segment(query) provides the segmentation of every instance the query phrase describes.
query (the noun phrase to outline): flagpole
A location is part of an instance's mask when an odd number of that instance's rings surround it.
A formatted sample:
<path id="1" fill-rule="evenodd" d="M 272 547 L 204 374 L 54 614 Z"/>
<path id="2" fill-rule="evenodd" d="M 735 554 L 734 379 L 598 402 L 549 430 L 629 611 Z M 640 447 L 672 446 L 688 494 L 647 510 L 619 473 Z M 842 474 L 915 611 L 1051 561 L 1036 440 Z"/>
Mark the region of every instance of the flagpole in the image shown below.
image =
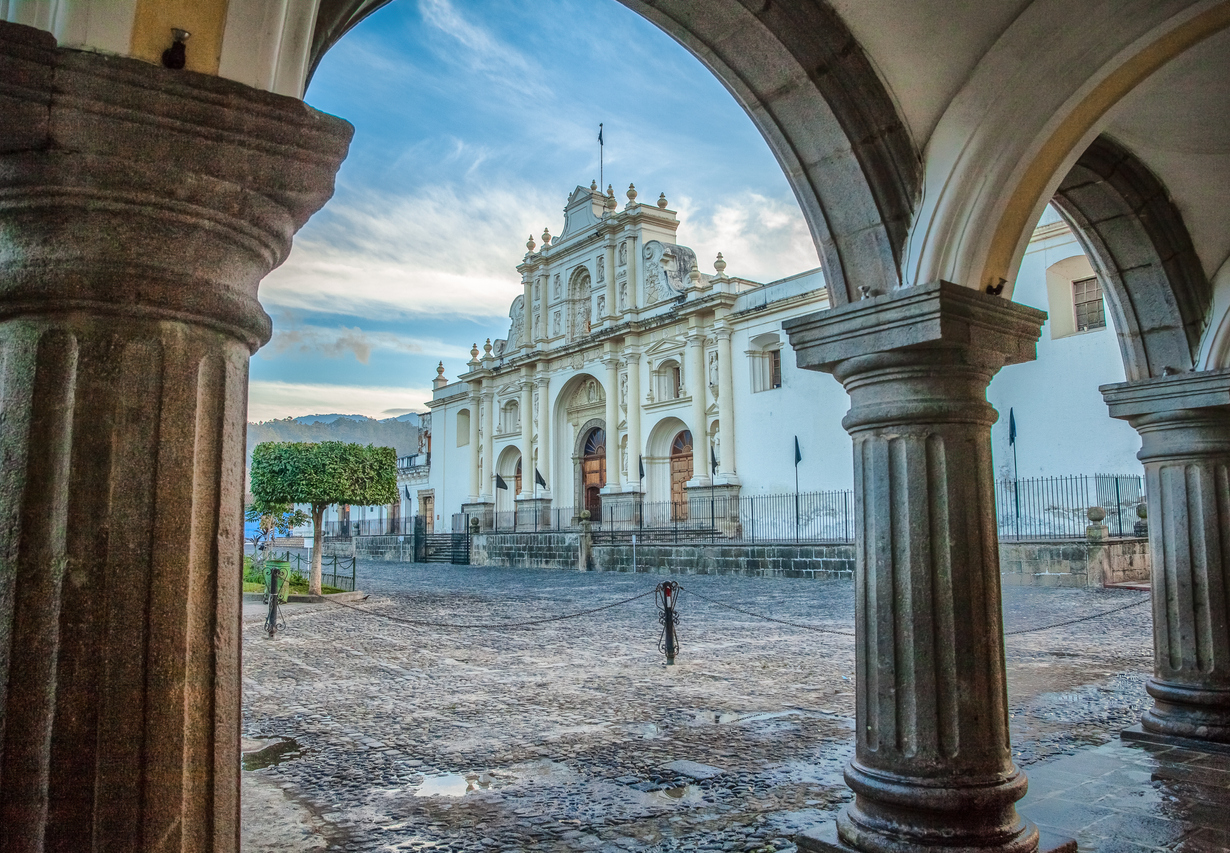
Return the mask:
<path id="1" fill-rule="evenodd" d="M 600 123 L 599 141 L 600 145 L 600 174 L 599 187 L 600 191 L 604 181 L 604 151 L 603 128 L 603 123 Z"/>

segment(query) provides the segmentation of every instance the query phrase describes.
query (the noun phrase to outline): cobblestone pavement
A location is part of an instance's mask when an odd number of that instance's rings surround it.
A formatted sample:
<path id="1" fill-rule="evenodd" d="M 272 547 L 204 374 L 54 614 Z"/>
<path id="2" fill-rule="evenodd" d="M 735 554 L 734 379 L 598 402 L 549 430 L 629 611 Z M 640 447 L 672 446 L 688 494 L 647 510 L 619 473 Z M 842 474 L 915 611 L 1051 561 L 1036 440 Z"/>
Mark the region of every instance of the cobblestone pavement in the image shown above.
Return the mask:
<path id="1" fill-rule="evenodd" d="M 713 607 L 688 591 L 788 621 L 852 631 L 852 582 L 697 576 L 674 576 L 682 585 L 679 662 L 667 668 L 657 648 L 660 627 L 652 597 L 574 620 L 515 630 L 456 630 L 405 624 L 382 616 L 432 623 L 523 621 L 600 606 L 651 590 L 660 576 L 374 563 L 360 566 L 360 586 L 374 595 L 356 606 L 310 605 L 290 612 L 286 631 L 264 640 L 259 615 L 244 616 L 244 726 L 250 752 L 245 764 L 245 848 L 250 853 L 288 849 L 387 850 L 791 851 L 796 830 L 830 816 L 849 795 L 840 774 L 852 751 L 853 639 L 769 622 Z M 1147 604 L 1092 621 L 1008 638 L 1009 688 L 1016 759 L 1021 766 L 1105 740 L 1138 719 L 1146 698 L 1142 685 L 1152 657 Z M 1007 630 L 1080 618 L 1147 598 L 1147 592 L 1010 589 L 1004 594 Z"/>

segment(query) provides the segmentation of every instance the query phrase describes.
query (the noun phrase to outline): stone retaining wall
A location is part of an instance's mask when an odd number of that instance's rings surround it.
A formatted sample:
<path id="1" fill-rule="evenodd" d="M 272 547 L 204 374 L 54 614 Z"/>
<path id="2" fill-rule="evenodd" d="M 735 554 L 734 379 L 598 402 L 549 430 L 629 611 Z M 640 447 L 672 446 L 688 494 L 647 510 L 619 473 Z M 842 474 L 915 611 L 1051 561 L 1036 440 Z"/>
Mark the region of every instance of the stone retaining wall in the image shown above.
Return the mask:
<path id="1" fill-rule="evenodd" d="M 1145 539 L 1121 539 L 1100 543 L 1076 541 L 1037 541 L 1001 543 L 1000 554 L 1002 585 L 1009 586 L 1098 587 L 1114 583 L 1134 581 L 1148 582 L 1150 575 L 1149 542 Z"/>

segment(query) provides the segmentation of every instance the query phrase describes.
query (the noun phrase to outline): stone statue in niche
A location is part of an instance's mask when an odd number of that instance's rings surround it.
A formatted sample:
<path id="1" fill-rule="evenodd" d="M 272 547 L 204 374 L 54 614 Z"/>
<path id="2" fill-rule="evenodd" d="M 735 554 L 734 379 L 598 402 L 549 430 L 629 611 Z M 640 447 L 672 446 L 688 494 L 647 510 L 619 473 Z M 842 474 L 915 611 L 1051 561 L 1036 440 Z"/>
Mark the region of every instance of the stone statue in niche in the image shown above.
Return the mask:
<path id="1" fill-rule="evenodd" d="M 597 302 L 597 311 L 600 318 L 606 316 L 606 300 L 604 295 L 599 295 Z"/>
<path id="2" fill-rule="evenodd" d="M 554 277 L 554 294 L 555 298 L 560 298 L 562 294 L 561 276 L 557 273 Z"/>
<path id="3" fill-rule="evenodd" d="M 507 348 L 515 348 L 521 345 L 524 327 L 524 295 L 519 295 L 514 299 L 510 312 L 511 327 L 509 332 Z"/>
<path id="4" fill-rule="evenodd" d="M 534 414 L 533 421 L 534 429 L 537 430 L 539 419 L 539 414 L 541 410 L 539 392 L 535 391 L 533 395 L 533 408 Z"/>
<path id="5" fill-rule="evenodd" d="M 621 311 L 626 310 L 628 306 L 628 292 L 627 281 L 622 281 L 619 286 L 619 293 L 618 297 L 619 307 Z"/>
<path id="6" fill-rule="evenodd" d="M 604 256 L 598 255 L 596 262 L 596 277 L 598 281 L 605 282 L 605 273 Z"/>
<path id="7" fill-rule="evenodd" d="M 533 328 L 537 331 L 540 327 L 540 314 L 536 312 L 533 316 Z"/>
<path id="8" fill-rule="evenodd" d="M 623 266 L 627 265 L 627 253 L 628 251 L 626 242 L 620 242 L 618 249 L 618 265 Z"/>
<path id="9" fill-rule="evenodd" d="M 716 351 L 708 353 L 708 366 L 709 384 L 716 388 L 719 383 L 718 353 Z"/>
<path id="10" fill-rule="evenodd" d="M 628 404 L 628 377 L 626 373 L 620 374 L 619 387 L 619 400 L 621 408 L 626 412 Z"/>
<path id="11" fill-rule="evenodd" d="M 555 311 L 553 317 L 552 335 L 558 335 L 561 333 L 561 327 L 562 317 L 560 311 Z"/>
<path id="12" fill-rule="evenodd" d="M 586 384 L 586 400 L 591 403 L 596 402 L 598 398 L 597 385 L 595 381 L 591 379 Z"/>
<path id="13" fill-rule="evenodd" d="M 626 437 L 622 440 L 621 447 L 621 469 L 624 475 L 627 475 L 628 471 L 628 463 L 629 465 L 627 439 Z"/>

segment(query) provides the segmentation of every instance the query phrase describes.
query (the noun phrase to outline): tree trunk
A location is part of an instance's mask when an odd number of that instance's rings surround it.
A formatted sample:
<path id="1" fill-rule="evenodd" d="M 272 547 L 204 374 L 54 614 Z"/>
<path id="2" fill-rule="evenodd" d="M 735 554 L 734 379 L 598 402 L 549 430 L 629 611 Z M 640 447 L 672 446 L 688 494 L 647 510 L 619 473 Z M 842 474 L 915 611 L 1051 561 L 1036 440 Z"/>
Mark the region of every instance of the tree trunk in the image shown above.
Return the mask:
<path id="1" fill-rule="evenodd" d="M 323 514 L 326 505 L 320 504 L 313 504 L 311 510 L 314 530 L 312 559 L 309 582 L 309 594 L 316 595 L 322 595 L 322 574 Z"/>

